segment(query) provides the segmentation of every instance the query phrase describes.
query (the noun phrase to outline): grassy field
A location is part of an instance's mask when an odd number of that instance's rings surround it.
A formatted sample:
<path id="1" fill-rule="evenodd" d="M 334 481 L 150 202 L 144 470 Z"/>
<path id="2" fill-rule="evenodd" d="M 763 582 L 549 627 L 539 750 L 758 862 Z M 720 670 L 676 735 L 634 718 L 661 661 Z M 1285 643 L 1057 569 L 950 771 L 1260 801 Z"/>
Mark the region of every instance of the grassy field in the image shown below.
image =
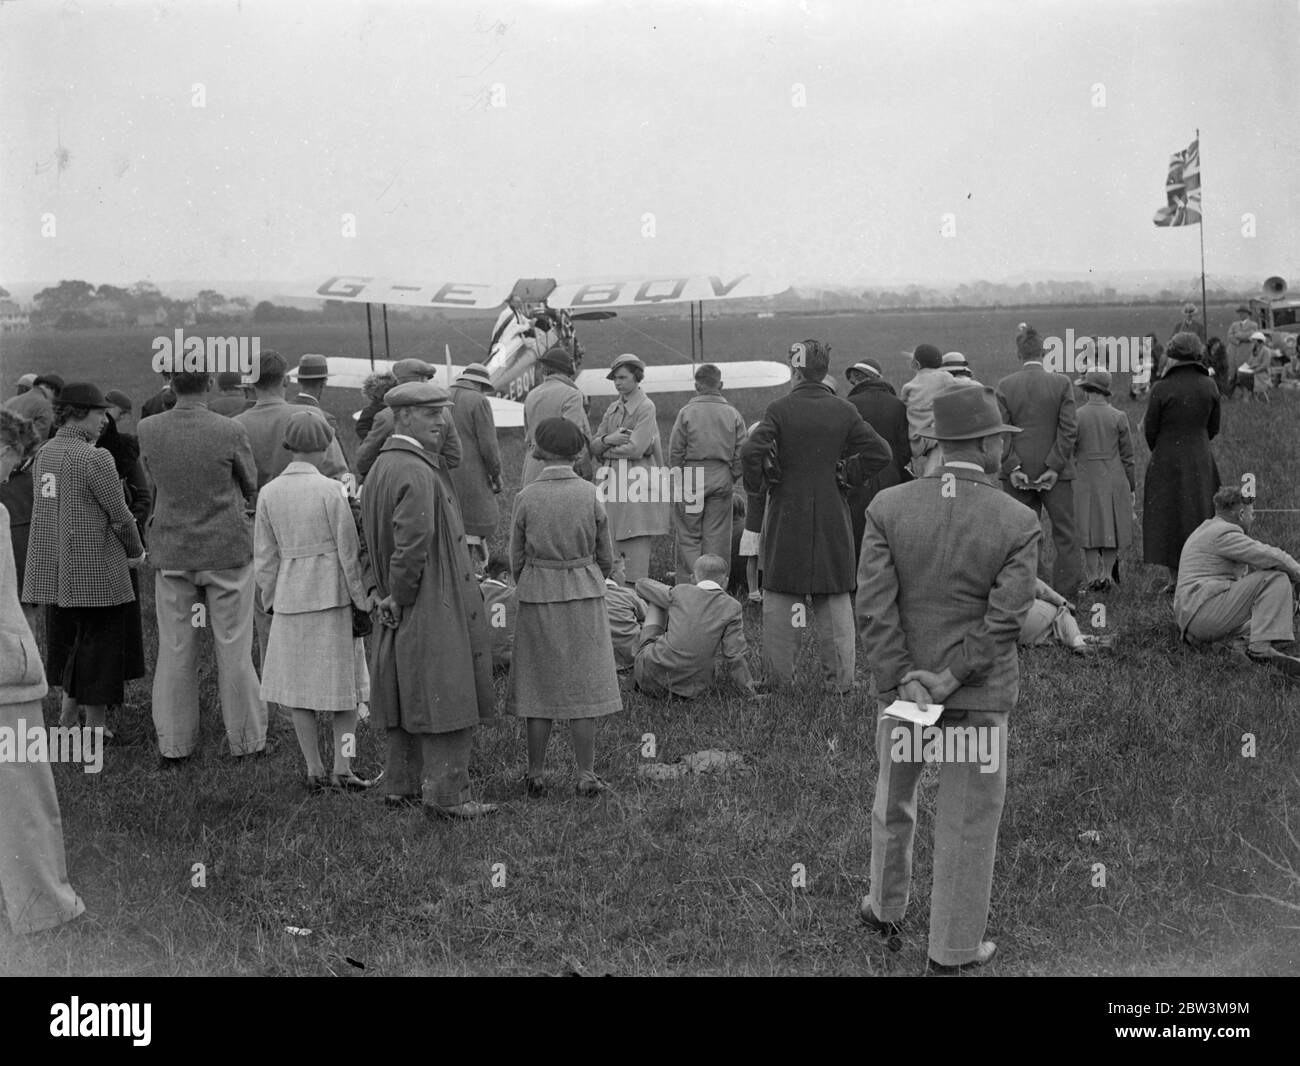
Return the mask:
<path id="1" fill-rule="evenodd" d="M 100 975 L 649 974 L 919 974 L 925 965 L 934 773 L 923 782 L 912 907 L 901 950 L 893 954 L 856 924 L 856 903 L 866 887 L 875 774 L 874 705 L 866 698 L 779 698 L 759 707 L 723 694 L 690 704 L 654 702 L 634 693 L 598 733 L 598 768 L 618 789 L 609 801 L 578 801 L 567 787 L 573 762 L 564 730 L 556 731 L 549 767 L 559 786 L 541 802 L 523 796 L 523 728 L 508 717 L 480 730 L 471 771 L 477 793 L 504 806 L 500 817 L 471 825 L 438 825 L 384 808 L 378 795 L 307 797 L 289 723 L 273 722 L 279 754 L 243 767 L 224 758 L 211 655 L 201 678 L 205 712 L 203 758 L 177 774 L 156 771 L 146 681 L 133 684 L 102 774 L 55 767 L 72 880 L 89 907 L 70 927 L 22 941 L 0 931 L 0 974 Z M 1010 765 L 989 932 L 1001 949 L 986 975 L 1300 973 L 1300 883 L 1276 864 L 1298 864 L 1300 785 L 1300 692 L 1269 672 L 1180 647 L 1158 574 L 1133 550 L 1122 560 L 1124 587 L 1103 597 L 1118 649 L 1090 664 L 1051 648 L 1022 653 L 1022 699 L 1010 722 Z M 986 383 L 1013 369 L 1014 324 L 1027 318 L 1044 333 L 1168 334 L 1177 310 L 1035 310 L 709 321 L 709 359 L 779 358 L 791 340 L 815 336 L 833 343 L 833 373 L 863 355 L 880 357 L 895 385 L 906 379 L 902 353 L 923 340 L 964 351 Z M 1300 397 L 1290 394 L 1267 407 L 1227 404 L 1215 450 L 1225 480 L 1254 472 L 1264 508 L 1300 508 Z M 150 334 L 118 333 L 5 335 L 0 391 L 26 370 L 52 370 L 130 391 L 138 403 L 156 388 L 149 372 Z M 584 329 L 589 367 L 629 349 L 656 363 L 690 348 L 686 322 L 623 318 Z M 447 341 L 458 363 L 482 356 L 485 324 L 461 322 L 440 329 L 393 323 L 394 354 L 439 358 Z M 662 763 L 708 747 L 743 753 L 745 768 L 651 784 L 635 775 L 649 733 Z M 259 336 L 285 353 L 365 354 L 365 327 L 267 327 Z M 1295 514 L 1265 514 L 1255 534 L 1300 555 Z M 501 433 L 507 476 L 502 528 L 521 464 L 520 433 Z M 360 770 L 379 770 L 375 738 L 362 728 Z M 341 416 L 360 406 L 359 394 L 331 390 L 326 401 Z M 683 395 L 657 400 L 665 440 Z M 750 420 L 776 394 L 733 396 Z M 1224 335 L 1232 307 L 1211 311 L 1212 332 Z M 145 591 L 147 645 L 153 647 L 152 591 Z M 1140 422 L 1121 378 L 1118 405 Z M 655 571 L 669 567 L 667 542 L 656 549 Z M 817 674 L 810 652 L 803 664 L 812 694 Z M 192 886 L 194 863 L 204 863 L 206 887 Z M 791 884 L 795 863 L 806 868 L 806 888 Z M 1254 735 L 1255 755 L 1243 756 L 1243 734 Z"/>

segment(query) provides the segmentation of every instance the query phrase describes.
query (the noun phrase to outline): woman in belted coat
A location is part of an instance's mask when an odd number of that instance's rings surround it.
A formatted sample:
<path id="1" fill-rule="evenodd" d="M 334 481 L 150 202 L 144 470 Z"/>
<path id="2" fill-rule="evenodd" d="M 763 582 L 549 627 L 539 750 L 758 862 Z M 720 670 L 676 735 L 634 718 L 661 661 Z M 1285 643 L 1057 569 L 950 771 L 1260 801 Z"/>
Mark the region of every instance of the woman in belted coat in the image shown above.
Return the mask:
<path id="1" fill-rule="evenodd" d="M 1079 386 L 1087 399 L 1077 407 L 1078 434 L 1075 447 L 1074 509 L 1078 542 L 1083 551 L 1085 583 L 1091 591 L 1105 591 L 1110 587 L 1111 575 L 1119 552 L 1127 548 L 1132 542 L 1133 491 L 1135 483 L 1134 456 L 1128 416 L 1108 403 L 1112 380 L 1109 371 L 1088 370 Z"/>
<path id="2" fill-rule="evenodd" d="M 671 501 L 661 497 L 660 502 L 623 501 L 629 487 L 647 486 L 663 480 L 663 454 L 654 402 L 639 388 L 645 373 L 645 365 L 636 355 L 624 354 L 616 358 L 607 377 L 614 382 L 619 398 L 607 408 L 589 448 L 599 465 L 603 462 L 606 473 L 597 472 L 596 477 L 608 515 L 614 554 L 626 559 L 626 582 L 630 586 L 640 579 L 648 577 L 652 538 L 669 533 Z"/>
<path id="3" fill-rule="evenodd" d="M 597 795 L 608 787 L 594 772 L 595 719 L 623 709 L 605 600 L 605 581 L 614 567 L 607 517 L 595 486 L 579 477 L 572 466 L 587 444 L 583 432 L 564 418 L 550 418 L 534 429 L 534 454 L 547 465 L 515 498 L 511 544 L 511 571 L 516 584 L 517 611 L 508 703 L 510 713 L 527 718 L 528 769 L 525 783 L 530 797 L 545 794 L 544 760 L 553 720 L 569 720 L 579 776 L 576 789 L 580 795 Z"/>
<path id="4" fill-rule="evenodd" d="M 1171 340 L 1167 352 L 1167 368 L 1151 392 L 1144 419 L 1144 435 L 1152 453 L 1146 472 L 1144 488 L 1143 533 L 1144 563 L 1167 567 L 1171 581 L 1163 591 L 1173 595 L 1183 544 L 1200 523 L 1214 516 L 1213 495 L 1220 485 L 1220 477 L 1209 443 L 1219 432 L 1220 395 L 1202 362 L 1203 346 L 1195 334 L 1179 333 Z"/>
<path id="5" fill-rule="evenodd" d="M 373 592 L 366 587 L 360 560 L 360 542 L 343 487 L 319 470 L 335 433 L 324 420 L 304 410 L 286 422 L 284 445 L 294 456 L 283 472 L 264 487 L 258 497 L 254 535 L 256 582 L 272 621 L 261 681 L 261 698 L 291 711 L 295 732 L 306 763 L 309 789 L 365 789 L 370 784 L 353 774 L 346 738 L 356 734 L 359 705 L 364 699 L 353 634 L 353 608 L 369 611 Z M 331 713 L 334 738 L 334 772 L 326 779 L 317 736 L 316 711 Z"/>

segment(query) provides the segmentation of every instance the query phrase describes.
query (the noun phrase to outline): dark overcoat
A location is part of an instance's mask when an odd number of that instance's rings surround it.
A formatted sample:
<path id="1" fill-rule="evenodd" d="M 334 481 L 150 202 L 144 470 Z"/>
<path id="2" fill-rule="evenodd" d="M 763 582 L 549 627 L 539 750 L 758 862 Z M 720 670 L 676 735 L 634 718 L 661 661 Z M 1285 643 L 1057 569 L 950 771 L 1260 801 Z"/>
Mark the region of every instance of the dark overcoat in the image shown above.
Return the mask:
<path id="1" fill-rule="evenodd" d="M 855 590 L 857 569 L 849 504 L 837 478 L 837 464 L 844 459 L 843 474 L 850 486 L 862 484 L 894 461 L 889 444 L 863 420 L 855 406 L 834 394 L 825 383 L 804 381 L 770 405 L 742 451 L 745 486 L 749 492 L 759 492 L 769 485 L 763 544 L 764 587 L 775 592 L 797 595 L 847 594 Z M 774 483 L 765 473 L 764 456 L 773 450 L 776 464 L 768 464 L 769 472 L 780 471 Z"/>
<path id="2" fill-rule="evenodd" d="M 860 546 L 865 525 L 865 510 L 878 491 L 903 482 L 905 468 L 911 457 L 908 429 L 907 406 L 899 399 L 888 382 L 881 379 L 868 379 L 853 387 L 847 398 L 857 409 L 865 422 L 870 426 L 890 445 L 893 459 L 875 476 L 867 479 L 866 483 L 851 490 L 849 496 L 856 556 Z"/>
<path id="3" fill-rule="evenodd" d="M 1220 394 L 1205 368 L 1197 363 L 1174 362 L 1161 380 L 1152 387 L 1144 419 L 1144 435 L 1152 453 L 1146 472 L 1143 499 L 1143 535 L 1144 563 L 1177 568 L 1184 543 L 1197 526 L 1214 514 L 1212 498 L 1220 485 L 1220 475 L 1209 443 L 1220 430 Z"/>
<path id="4" fill-rule="evenodd" d="M 407 440 L 389 437 L 371 469 L 362 498 L 363 526 L 379 597 L 393 596 L 404 612 L 398 628 L 376 625 L 370 661 L 372 714 L 377 729 L 399 727 L 411 733 L 444 733 L 471 727 L 495 714 L 491 670 L 491 637 L 481 594 L 473 573 L 458 506 L 440 457 Z"/>

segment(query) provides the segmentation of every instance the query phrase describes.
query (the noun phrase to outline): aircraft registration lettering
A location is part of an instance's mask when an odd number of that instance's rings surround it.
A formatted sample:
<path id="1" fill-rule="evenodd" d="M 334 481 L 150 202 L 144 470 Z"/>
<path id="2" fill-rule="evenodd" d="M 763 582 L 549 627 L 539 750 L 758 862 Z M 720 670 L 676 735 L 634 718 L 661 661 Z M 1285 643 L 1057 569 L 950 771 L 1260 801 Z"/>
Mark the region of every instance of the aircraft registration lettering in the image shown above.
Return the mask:
<path id="1" fill-rule="evenodd" d="M 443 285 L 435 292 L 430 303 L 443 303 L 462 306 L 476 306 L 478 298 L 473 290 L 490 289 L 489 285 L 483 284 L 450 282 Z"/>
<path id="2" fill-rule="evenodd" d="M 610 282 L 587 284 L 580 286 L 575 293 L 572 302 L 571 307 L 589 306 L 616 302 L 619 298 L 623 286 L 623 282 Z M 602 298 L 591 298 L 593 296 Z"/>
<path id="3" fill-rule="evenodd" d="M 733 289 L 751 275 L 743 273 L 728 285 L 724 285 L 720 277 L 716 276 L 709 276 L 709 281 L 715 297 L 720 298 L 724 297 L 730 293 Z"/>
<path id="4" fill-rule="evenodd" d="M 353 276 L 336 276 L 329 279 L 317 288 L 317 293 L 322 296 L 338 298 L 353 298 L 360 294 L 373 279 L 373 277 Z"/>
<path id="5" fill-rule="evenodd" d="M 641 284 L 634 297 L 634 302 L 648 302 L 675 301 L 679 299 L 690 279 L 686 278 L 669 278 L 665 279 L 651 279 Z M 650 292 L 651 287 L 658 285 L 672 285 L 671 292 L 655 294 Z"/>

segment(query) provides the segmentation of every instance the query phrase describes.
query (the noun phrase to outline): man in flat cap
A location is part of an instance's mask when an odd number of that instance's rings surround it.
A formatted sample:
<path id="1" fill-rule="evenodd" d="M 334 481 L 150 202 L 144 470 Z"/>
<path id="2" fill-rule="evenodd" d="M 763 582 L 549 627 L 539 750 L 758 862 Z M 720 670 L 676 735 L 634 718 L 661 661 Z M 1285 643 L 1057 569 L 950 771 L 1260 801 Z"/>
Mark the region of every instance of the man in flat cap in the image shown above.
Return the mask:
<path id="1" fill-rule="evenodd" d="M 535 440 L 533 430 L 548 418 L 561 417 L 568 419 L 582 431 L 590 442 L 591 430 L 582 393 L 573 380 L 576 372 L 571 353 L 561 345 L 548 350 L 537 362 L 543 379 L 529 391 L 524 401 L 524 459 L 521 477 L 521 489 L 533 481 L 545 467 L 545 463 L 533 456 Z M 589 480 L 593 477 L 594 467 L 590 454 L 584 453 L 574 467 L 581 477 Z"/>
<path id="2" fill-rule="evenodd" d="M 945 707 L 936 727 L 944 734 L 938 760 L 928 739 L 931 760 L 940 762 L 930 909 L 929 957 L 932 968 L 947 970 L 988 962 L 996 946 L 985 940 L 997 837 L 1006 788 L 1007 719 L 1019 696 L 1017 638 L 1035 597 L 1035 576 L 1041 529 L 1032 511 L 999 490 L 996 479 L 1007 435 L 1020 432 L 1002 421 L 994 389 L 980 386 L 939 395 L 934 401 L 932 434 L 939 443 L 942 461 L 934 474 L 880 492 L 868 508 L 858 574 L 857 615 L 882 707 L 898 700 Z M 909 903 L 917 790 L 926 757 L 912 741 L 914 727 L 882 714 L 877 727 L 878 775 L 872 818 L 870 893 L 860 903 L 860 917 L 874 931 L 892 935 L 901 926 Z"/>
<path id="3" fill-rule="evenodd" d="M 478 570 L 482 572 L 490 556 L 489 541 L 495 534 L 499 516 L 496 496 L 501 492 L 501 462 L 491 404 L 487 394 L 494 391 L 488 371 L 482 364 L 474 363 L 466 367 L 450 390 L 453 403 L 452 416 L 462 448 L 462 462 L 449 473 L 460 505 L 467 539 Z"/>
<path id="4" fill-rule="evenodd" d="M 376 414 L 370 431 L 358 449 L 356 461 L 358 474 L 362 479 L 367 476 L 385 442 L 393 432 L 394 420 L 392 408 L 385 406 Z M 420 359 L 408 358 L 392 363 L 392 373 L 399 385 L 415 382 L 431 382 L 438 372 L 434 366 Z M 445 469 L 453 469 L 461 463 L 462 448 L 454 421 L 448 418 L 442 430 L 448 437 L 438 449 Z"/>
<path id="5" fill-rule="evenodd" d="M 470 562 L 461 516 L 439 449 L 446 440 L 452 402 L 447 390 L 428 382 L 409 382 L 390 389 L 384 401 L 392 412 L 394 430 L 375 461 L 362 496 L 363 525 L 377 587 L 379 620 L 371 651 L 371 711 L 376 728 L 388 731 L 387 788 L 389 805 L 423 804 L 427 814 L 453 818 L 472 818 L 493 812 L 496 807 L 472 800 L 468 772 L 474 729 L 480 721 L 494 716 L 490 635 L 483 602 Z"/>
<path id="6" fill-rule="evenodd" d="M 853 689 L 857 645 L 850 597 L 856 587 L 852 524 L 845 490 L 879 473 L 893 460 L 889 444 L 864 422 L 854 405 L 834 395 L 823 382 L 829 368 L 829 347 L 810 339 L 791 345 L 790 360 L 796 382 L 792 391 L 771 404 L 741 450 L 746 491 L 769 491 L 763 539 L 763 611 L 762 656 L 769 681 L 783 687 L 791 686 L 802 634 L 811 622 L 826 685 L 842 695 Z"/>
<path id="7" fill-rule="evenodd" d="M 854 559 L 858 559 L 865 522 L 865 510 L 878 491 L 911 479 L 907 466 L 911 457 L 907 408 L 883 376 L 881 365 L 876 359 L 865 359 L 849 368 L 846 375 L 851 387 L 847 400 L 856 407 L 864 421 L 889 444 L 892 455 L 891 462 L 860 486 L 852 487 L 848 496 L 853 526 L 854 544 Z"/>
<path id="8" fill-rule="evenodd" d="M 746 423 L 736 408 L 722 396 L 722 371 L 715 365 L 703 364 L 694 372 L 696 395 L 679 410 L 670 436 L 669 468 L 681 472 L 682 495 L 673 502 L 672 525 L 676 543 L 676 584 L 692 584 L 695 562 L 704 554 L 731 559 L 733 495 L 742 475 L 741 452 L 746 436 Z"/>

